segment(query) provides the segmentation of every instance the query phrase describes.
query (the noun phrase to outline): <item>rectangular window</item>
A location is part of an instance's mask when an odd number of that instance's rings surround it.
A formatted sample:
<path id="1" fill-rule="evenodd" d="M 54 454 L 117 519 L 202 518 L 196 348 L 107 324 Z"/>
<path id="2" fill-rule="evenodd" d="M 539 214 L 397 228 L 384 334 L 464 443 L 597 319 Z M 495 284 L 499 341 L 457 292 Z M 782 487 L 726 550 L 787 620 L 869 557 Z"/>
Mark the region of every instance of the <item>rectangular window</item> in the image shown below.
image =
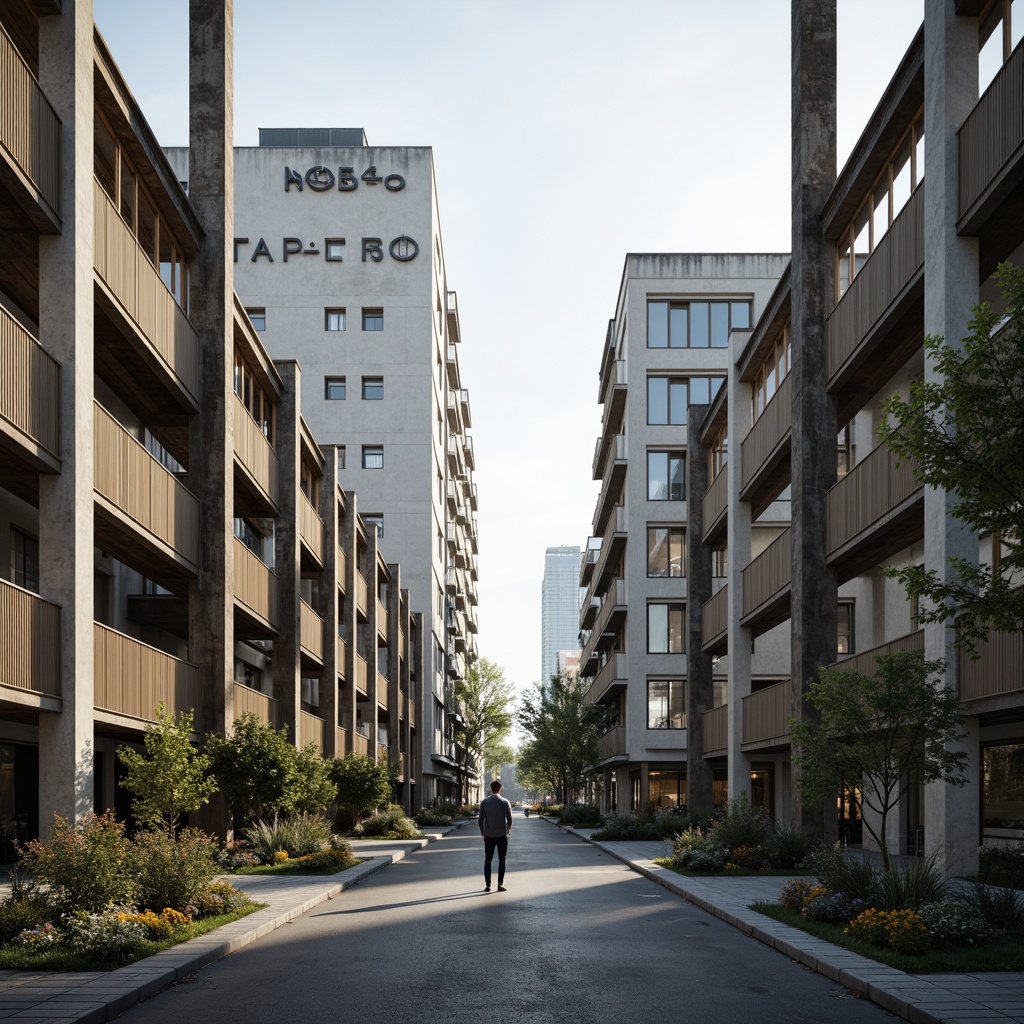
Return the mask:
<path id="1" fill-rule="evenodd" d="M 685 605 L 681 603 L 651 602 L 647 605 L 648 619 L 648 654 L 680 654 L 685 652 L 684 632 L 685 626 Z"/>
<path id="2" fill-rule="evenodd" d="M 346 397 L 346 377 L 325 377 L 325 400 L 344 400 Z"/>
<path id="3" fill-rule="evenodd" d="M 382 377 L 362 377 L 362 399 L 367 400 L 378 401 L 383 400 L 384 394 L 384 382 Z"/>
<path id="4" fill-rule="evenodd" d="M 362 469 L 384 469 L 384 453 L 383 446 L 377 445 L 364 445 L 362 448 Z"/>
<path id="5" fill-rule="evenodd" d="M 39 592 L 39 547 L 37 539 L 12 526 L 10 537 L 11 565 L 11 580 L 16 585 L 35 592 Z"/>
<path id="6" fill-rule="evenodd" d="M 648 680 L 648 729 L 685 729 L 685 682 L 681 680 Z"/>
<path id="7" fill-rule="evenodd" d="M 713 550 L 713 564 L 712 566 L 713 578 L 726 578 L 728 574 L 728 555 L 727 548 Z"/>
<path id="8" fill-rule="evenodd" d="M 246 308 L 246 312 L 254 329 L 258 332 L 262 332 L 266 330 L 266 313 L 265 308 Z"/>
<path id="9" fill-rule="evenodd" d="M 647 379 L 648 393 L 647 423 L 651 425 L 683 425 L 687 424 L 688 383 L 686 378 L 652 376 Z"/>
<path id="10" fill-rule="evenodd" d="M 345 470 L 346 446 L 342 445 L 337 445 L 336 447 L 338 462 L 338 470 Z"/>
<path id="11" fill-rule="evenodd" d="M 1024 839 L 1024 792 L 1020 784 L 1024 767 L 1024 744 L 1018 742 L 982 747 L 982 814 L 983 839 L 1000 841 Z"/>
<path id="12" fill-rule="evenodd" d="M 384 518 L 383 514 L 375 513 L 362 513 L 362 517 L 366 526 L 369 529 L 375 529 L 378 541 L 384 539 Z"/>
<path id="13" fill-rule="evenodd" d="M 660 300 L 648 302 L 648 325 L 647 348 L 727 348 L 730 329 L 750 329 L 750 301 L 709 301 L 675 302 Z"/>
<path id="14" fill-rule="evenodd" d="M 325 331 L 345 331 L 346 327 L 346 310 L 343 308 L 327 308 L 325 311 Z"/>
<path id="15" fill-rule="evenodd" d="M 685 501 L 685 454 L 681 452 L 659 451 L 649 451 L 647 455 L 648 459 L 648 500 L 657 501 L 667 500 L 674 501 Z"/>
<path id="16" fill-rule="evenodd" d="M 653 578 L 680 578 L 685 576 L 685 530 L 681 527 L 657 526 L 647 526 L 647 540 L 648 561 L 647 576 Z"/>
<path id="17" fill-rule="evenodd" d="M 837 615 L 837 654 L 842 655 L 848 655 L 855 652 L 854 639 L 854 601 L 839 601 Z"/>
<path id="18" fill-rule="evenodd" d="M 325 241 L 325 260 L 339 262 L 343 261 L 343 257 L 345 245 L 345 238 L 327 238 Z"/>
<path id="19" fill-rule="evenodd" d="M 383 331 L 384 327 L 384 316 L 382 308 L 364 308 L 362 311 L 362 327 L 363 331 Z"/>

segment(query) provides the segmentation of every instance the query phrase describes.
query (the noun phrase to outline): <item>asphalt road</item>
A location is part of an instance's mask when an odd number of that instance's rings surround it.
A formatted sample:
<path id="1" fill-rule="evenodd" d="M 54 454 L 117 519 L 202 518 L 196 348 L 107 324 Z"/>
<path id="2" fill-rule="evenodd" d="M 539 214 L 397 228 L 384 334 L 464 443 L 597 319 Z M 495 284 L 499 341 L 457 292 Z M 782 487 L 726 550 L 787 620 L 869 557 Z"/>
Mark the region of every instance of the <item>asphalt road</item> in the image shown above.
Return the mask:
<path id="1" fill-rule="evenodd" d="M 122 1015 L 125 1024 L 156 1022 L 273 1022 L 391 1024 L 436 1021 L 446 1024 L 630 1024 L 806 1022 L 810 1024 L 867 1024 L 896 1018 L 705 913 L 599 851 L 547 823 L 517 815 L 510 843 L 506 893 L 482 892 L 482 842 L 474 826 L 464 826 L 233 955 Z"/>

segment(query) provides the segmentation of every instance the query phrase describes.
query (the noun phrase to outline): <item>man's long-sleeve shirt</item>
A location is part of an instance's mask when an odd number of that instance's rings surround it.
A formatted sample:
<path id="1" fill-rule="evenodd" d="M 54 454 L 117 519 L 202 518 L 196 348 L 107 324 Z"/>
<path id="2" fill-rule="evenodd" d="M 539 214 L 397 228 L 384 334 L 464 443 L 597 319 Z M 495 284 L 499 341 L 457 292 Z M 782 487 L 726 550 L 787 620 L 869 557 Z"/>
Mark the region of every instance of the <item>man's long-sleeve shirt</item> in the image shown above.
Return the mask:
<path id="1" fill-rule="evenodd" d="M 493 794 L 481 801 L 478 820 L 481 832 L 486 837 L 496 838 L 505 836 L 511 831 L 512 823 L 512 810 L 510 802 L 499 794 Z"/>

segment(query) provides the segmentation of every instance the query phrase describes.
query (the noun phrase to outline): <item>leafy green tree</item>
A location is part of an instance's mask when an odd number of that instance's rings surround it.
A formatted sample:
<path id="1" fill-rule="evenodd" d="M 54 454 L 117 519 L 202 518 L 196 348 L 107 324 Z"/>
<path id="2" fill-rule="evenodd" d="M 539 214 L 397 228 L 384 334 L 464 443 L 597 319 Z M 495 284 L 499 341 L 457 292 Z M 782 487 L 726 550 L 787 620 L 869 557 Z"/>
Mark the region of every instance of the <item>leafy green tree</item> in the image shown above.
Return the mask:
<path id="1" fill-rule="evenodd" d="M 559 788 L 560 780 L 557 762 L 545 757 L 537 741 L 530 740 L 523 744 L 516 757 L 516 777 L 519 784 L 540 794 L 553 793 Z"/>
<path id="2" fill-rule="evenodd" d="M 387 804 L 391 795 L 391 783 L 387 765 L 377 762 L 365 755 L 348 754 L 343 758 L 333 758 L 330 762 L 330 777 L 337 790 L 337 804 L 347 810 L 355 823 L 378 808 Z"/>
<path id="3" fill-rule="evenodd" d="M 472 763 L 482 770 L 494 764 L 498 756 L 508 749 L 506 741 L 514 722 L 515 687 L 505 679 L 503 668 L 486 658 L 480 658 L 469 667 L 464 678 L 456 682 L 455 695 L 461 706 L 462 718 L 455 726 L 455 740 L 462 747 L 456 769 L 464 801 L 469 801 L 468 786 Z"/>
<path id="4" fill-rule="evenodd" d="M 293 790 L 289 802 L 289 810 L 299 813 L 314 814 L 322 813 L 328 804 L 334 802 L 337 796 L 337 787 L 331 777 L 331 761 L 323 757 L 319 747 L 312 743 L 297 752 L 295 762 L 295 774 Z"/>
<path id="5" fill-rule="evenodd" d="M 829 800 L 843 792 L 860 810 L 862 822 L 880 849 L 884 871 L 890 867 L 886 836 L 888 816 L 911 787 L 939 780 L 955 786 L 964 786 L 967 755 L 953 746 L 963 739 L 962 718 L 956 693 L 933 678 L 943 671 L 943 662 L 926 662 L 920 651 L 902 651 L 876 657 L 877 671 L 870 676 L 853 669 L 825 667 L 809 685 L 808 700 L 820 714 L 820 722 L 789 720 L 801 788 L 809 800 Z"/>
<path id="6" fill-rule="evenodd" d="M 575 677 L 553 675 L 547 684 L 537 684 L 535 690 L 524 697 L 517 715 L 519 725 L 531 738 L 516 763 L 521 765 L 525 754 L 528 772 L 539 771 L 552 781 L 558 803 L 571 802 L 583 786 L 587 772 L 597 759 L 597 743 L 605 718 L 604 709 L 586 702 L 587 685 Z"/>
<path id="7" fill-rule="evenodd" d="M 942 580 L 935 570 L 910 565 L 889 572 L 904 583 L 909 596 L 920 598 L 920 621 L 945 623 L 957 630 L 957 644 L 974 650 L 991 629 L 1014 632 L 1024 624 L 1024 589 L 1018 585 L 1024 565 L 1024 327 L 1024 270 L 1003 263 L 996 274 L 1006 301 L 1008 321 L 1004 327 L 988 302 L 975 307 L 961 348 L 946 344 L 941 337 L 925 338 L 925 349 L 938 371 L 936 380 L 913 382 L 908 401 L 894 395 L 883 404 L 888 416 L 881 429 L 890 448 L 901 458 L 914 458 L 920 481 L 955 493 L 954 516 L 979 535 L 993 534 L 1003 546 L 997 569 L 969 559 L 952 558 L 950 579 Z"/>
<path id="8" fill-rule="evenodd" d="M 207 747 L 213 771 L 226 802 L 240 822 L 248 823 L 287 810 L 295 789 L 297 750 L 288 742 L 286 725 L 279 731 L 264 723 L 254 713 L 245 713 L 235 723 L 233 735 L 229 738 L 213 735 L 208 738 Z"/>
<path id="9" fill-rule="evenodd" d="M 166 706 L 162 701 L 156 707 L 156 721 L 147 726 L 144 736 L 145 754 L 124 744 L 118 748 L 117 755 L 127 772 L 120 785 L 133 793 L 132 812 L 141 824 L 165 829 L 173 839 L 181 815 L 196 810 L 205 805 L 217 790 L 217 783 L 210 775 L 210 758 L 193 747 L 190 739 L 193 729 L 193 711 L 180 712 L 176 718 L 168 713 Z"/>

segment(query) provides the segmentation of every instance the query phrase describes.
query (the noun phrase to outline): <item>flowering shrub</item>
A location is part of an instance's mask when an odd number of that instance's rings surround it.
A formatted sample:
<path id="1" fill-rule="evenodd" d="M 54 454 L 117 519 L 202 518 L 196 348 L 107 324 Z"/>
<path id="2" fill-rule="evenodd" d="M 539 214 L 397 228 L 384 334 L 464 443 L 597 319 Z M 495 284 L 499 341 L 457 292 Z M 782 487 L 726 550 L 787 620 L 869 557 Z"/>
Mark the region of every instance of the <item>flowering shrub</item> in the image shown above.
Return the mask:
<path id="1" fill-rule="evenodd" d="M 225 871 L 233 871 L 239 868 L 258 866 L 261 862 L 259 857 L 245 846 L 244 842 L 237 841 L 228 844 L 215 855 L 216 864 Z"/>
<path id="2" fill-rule="evenodd" d="M 887 910 L 868 909 L 859 914 L 845 929 L 845 934 L 874 946 L 888 946 L 898 952 L 909 954 L 918 954 L 926 952 L 931 944 L 927 927 L 919 914 L 912 910 Z"/>
<path id="3" fill-rule="evenodd" d="M 137 900 L 140 906 L 153 910 L 166 907 L 182 910 L 193 903 L 199 893 L 216 877 L 218 866 L 215 860 L 216 841 L 199 829 L 186 828 L 175 838 L 163 831 L 142 832 L 135 837 L 132 852 L 136 884 Z"/>
<path id="4" fill-rule="evenodd" d="M 945 947 L 982 944 L 995 936 L 995 930 L 977 907 L 960 899 L 948 898 L 920 906 L 918 913 L 926 926 L 934 946 Z"/>
<path id="5" fill-rule="evenodd" d="M 145 928 L 149 939 L 156 941 L 160 941 L 170 938 L 190 921 L 189 917 L 172 908 L 165 908 L 159 915 L 149 909 L 138 913 L 123 915 L 123 920 L 136 921 Z"/>
<path id="6" fill-rule="evenodd" d="M 726 856 L 724 851 L 696 848 L 682 852 L 675 859 L 675 863 L 680 867 L 686 870 L 706 872 L 715 872 L 722 871 L 726 865 Z"/>
<path id="7" fill-rule="evenodd" d="M 103 961 L 120 961 L 139 953 L 149 937 L 146 926 L 137 919 L 138 915 L 131 909 L 114 907 L 101 912 L 89 914 L 82 911 L 66 917 L 63 924 L 66 944 L 75 952 Z"/>
<path id="8" fill-rule="evenodd" d="M 210 917 L 233 912 L 247 906 L 251 901 L 245 893 L 237 889 L 229 882 L 217 879 L 213 881 L 198 897 L 191 909 L 193 917 Z"/>
<path id="9" fill-rule="evenodd" d="M 50 922 L 46 923 L 34 928 L 25 929 L 16 936 L 13 941 L 18 945 L 27 947 L 33 950 L 41 950 L 59 944 L 62 938 L 61 932 Z"/>
<path id="10" fill-rule="evenodd" d="M 767 846 L 758 845 L 756 846 L 741 846 L 732 850 L 729 860 L 739 868 L 751 870 L 762 870 L 771 868 L 775 865 L 772 852 Z"/>
<path id="11" fill-rule="evenodd" d="M 283 850 L 277 850 L 273 855 L 273 864 L 282 863 L 289 860 L 289 855 L 287 851 Z"/>
<path id="12" fill-rule="evenodd" d="M 809 881 L 801 879 L 794 879 L 789 881 L 782 887 L 778 901 L 781 906 L 791 909 L 798 909 L 811 898 L 811 894 L 814 889 Z M 826 892 L 822 890 L 818 895 L 822 895 Z"/>
<path id="13" fill-rule="evenodd" d="M 350 855 L 341 850 L 326 850 L 315 854 L 311 854 L 294 859 L 293 863 L 310 872 L 323 871 L 332 872 L 352 859 Z"/>
<path id="14" fill-rule="evenodd" d="M 840 923 L 849 921 L 859 915 L 866 908 L 866 904 L 863 900 L 853 899 L 842 893 L 827 893 L 811 896 L 804 904 L 801 910 L 801 915 L 805 920 L 829 923 Z"/>

